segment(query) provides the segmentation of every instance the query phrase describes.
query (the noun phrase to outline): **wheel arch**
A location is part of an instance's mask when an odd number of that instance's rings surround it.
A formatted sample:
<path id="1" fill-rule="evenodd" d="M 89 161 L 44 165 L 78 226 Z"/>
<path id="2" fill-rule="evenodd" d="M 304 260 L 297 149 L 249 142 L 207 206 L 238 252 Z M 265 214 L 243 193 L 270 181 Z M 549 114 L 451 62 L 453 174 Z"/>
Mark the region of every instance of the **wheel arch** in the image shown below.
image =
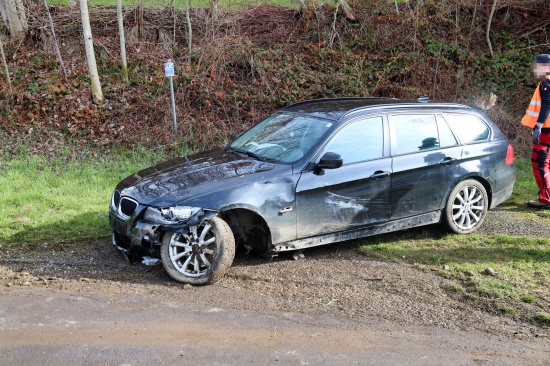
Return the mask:
<path id="1" fill-rule="evenodd" d="M 475 180 L 482 184 L 487 194 L 488 202 L 488 208 L 490 208 L 492 204 L 492 187 L 489 181 L 483 177 L 482 176 L 474 175 L 476 176 L 471 176 L 464 178 L 461 182 L 468 179 Z M 456 183 L 459 184 L 460 182 Z"/>
<path id="2" fill-rule="evenodd" d="M 225 221 L 226 221 L 234 235 L 236 247 L 241 246 L 249 250 L 254 250 L 263 253 L 268 253 L 272 245 L 271 236 L 271 231 L 265 219 L 257 212 L 249 209 L 240 207 L 236 208 L 232 208 L 220 211 L 219 216 Z"/>
<path id="3" fill-rule="evenodd" d="M 449 187 L 444 200 L 443 201 L 444 204 L 442 208 L 445 208 L 448 201 L 449 197 L 456 186 L 463 182 L 467 180 L 474 180 L 482 184 L 487 194 L 488 202 L 488 207 L 490 208 L 492 204 L 492 187 L 489 181 L 485 178 L 481 176 L 477 175 L 472 175 L 468 176 L 465 176 L 453 185 Z"/>

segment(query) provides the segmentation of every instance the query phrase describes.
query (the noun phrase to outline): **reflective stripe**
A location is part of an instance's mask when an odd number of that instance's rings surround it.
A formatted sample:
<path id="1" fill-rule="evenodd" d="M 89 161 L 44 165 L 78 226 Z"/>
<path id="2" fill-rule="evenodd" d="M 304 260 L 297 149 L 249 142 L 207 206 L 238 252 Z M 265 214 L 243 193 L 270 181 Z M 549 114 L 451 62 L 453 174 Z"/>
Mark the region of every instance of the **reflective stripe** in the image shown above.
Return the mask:
<path id="1" fill-rule="evenodd" d="M 541 104 L 540 87 L 540 82 L 532 97 L 531 101 L 527 110 L 521 121 L 522 124 L 532 129 L 537 123 L 539 116 L 539 111 L 540 113 L 542 102 Z M 545 128 L 550 128 L 550 115 L 544 123 L 542 127 Z"/>

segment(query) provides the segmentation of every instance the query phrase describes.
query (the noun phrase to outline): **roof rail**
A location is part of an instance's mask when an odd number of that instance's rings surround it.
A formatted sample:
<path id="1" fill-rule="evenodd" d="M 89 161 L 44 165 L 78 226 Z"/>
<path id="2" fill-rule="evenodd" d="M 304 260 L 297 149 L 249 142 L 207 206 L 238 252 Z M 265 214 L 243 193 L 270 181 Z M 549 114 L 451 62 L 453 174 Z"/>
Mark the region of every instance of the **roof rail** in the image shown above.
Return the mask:
<path id="1" fill-rule="evenodd" d="M 431 102 L 431 101 L 428 95 L 426 95 L 419 97 L 417 100 L 417 102 L 422 103 L 427 103 Z"/>

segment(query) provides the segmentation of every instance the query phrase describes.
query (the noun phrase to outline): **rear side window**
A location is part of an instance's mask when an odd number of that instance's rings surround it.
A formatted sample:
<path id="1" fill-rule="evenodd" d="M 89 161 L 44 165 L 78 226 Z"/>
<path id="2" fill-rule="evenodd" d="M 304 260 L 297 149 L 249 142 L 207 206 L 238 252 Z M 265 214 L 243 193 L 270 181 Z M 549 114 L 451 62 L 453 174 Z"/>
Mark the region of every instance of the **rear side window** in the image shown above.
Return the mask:
<path id="1" fill-rule="evenodd" d="M 465 114 L 448 114 L 444 116 L 451 128 L 456 133 L 463 144 L 468 143 L 488 140 L 490 133 L 490 131 L 487 125 L 480 119 L 477 116 Z"/>
<path id="2" fill-rule="evenodd" d="M 432 149 L 440 147 L 437 123 L 434 115 L 395 115 L 390 117 L 390 125 L 394 139 L 394 143 L 392 149 L 392 155 L 398 155 Z"/>

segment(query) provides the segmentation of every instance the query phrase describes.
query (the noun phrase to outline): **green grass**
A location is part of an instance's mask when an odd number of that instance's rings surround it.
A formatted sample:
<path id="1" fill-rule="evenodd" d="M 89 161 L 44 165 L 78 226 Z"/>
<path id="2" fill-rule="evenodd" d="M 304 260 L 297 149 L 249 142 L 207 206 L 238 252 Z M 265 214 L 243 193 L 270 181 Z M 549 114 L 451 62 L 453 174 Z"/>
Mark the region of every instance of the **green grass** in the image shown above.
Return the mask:
<path id="1" fill-rule="evenodd" d="M 536 297 L 532 295 L 528 294 L 526 295 L 524 295 L 521 300 L 524 302 L 529 303 L 535 303 L 536 301 Z"/>
<path id="2" fill-rule="evenodd" d="M 503 207 L 515 209 L 525 207 L 525 203 L 529 200 L 533 200 L 537 198 L 538 188 L 534 179 L 532 171 L 531 163 L 527 158 L 523 157 L 521 158 L 517 158 L 515 164 L 518 175 L 514 187 L 514 191 L 511 197 L 506 202 L 501 205 Z"/>
<path id="3" fill-rule="evenodd" d="M 116 184 L 122 179 L 132 173 L 157 161 L 163 155 L 141 149 L 128 151 L 116 150 L 97 158 L 92 152 L 81 153 L 76 158 L 74 153 L 60 153 L 58 157 L 53 159 L 46 159 L 20 152 L 14 157 L 1 156 L 0 163 L 0 245 L 15 245 L 25 242 L 63 242 L 81 239 L 102 237 L 109 234 L 108 218 L 100 218 L 98 215 L 107 213 L 110 198 Z"/>
<path id="4" fill-rule="evenodd" d="M 512 211 L 525 218 L 529 218 L 535 220 L 544 219 L 542 220 L 550 219 L 550 210 L 533 210 L 527 206 L 526 202 L 530 200 L 534 200 L 538 199 L 538 188 L 534 179 L 530 160 L 522 156 L 521 158 L 517 159 L 515 164 L 518 173 L 512 196 L 506 201 L 499 206 L 508 210 Z"/>
<path id="5" fill-rule="evenodd" d="M 549 314 L 545 312 L 537 312 L 535 316 L 535 319 L 540 322 L 547 325 L 550 325 L 550 314 Z"/>

